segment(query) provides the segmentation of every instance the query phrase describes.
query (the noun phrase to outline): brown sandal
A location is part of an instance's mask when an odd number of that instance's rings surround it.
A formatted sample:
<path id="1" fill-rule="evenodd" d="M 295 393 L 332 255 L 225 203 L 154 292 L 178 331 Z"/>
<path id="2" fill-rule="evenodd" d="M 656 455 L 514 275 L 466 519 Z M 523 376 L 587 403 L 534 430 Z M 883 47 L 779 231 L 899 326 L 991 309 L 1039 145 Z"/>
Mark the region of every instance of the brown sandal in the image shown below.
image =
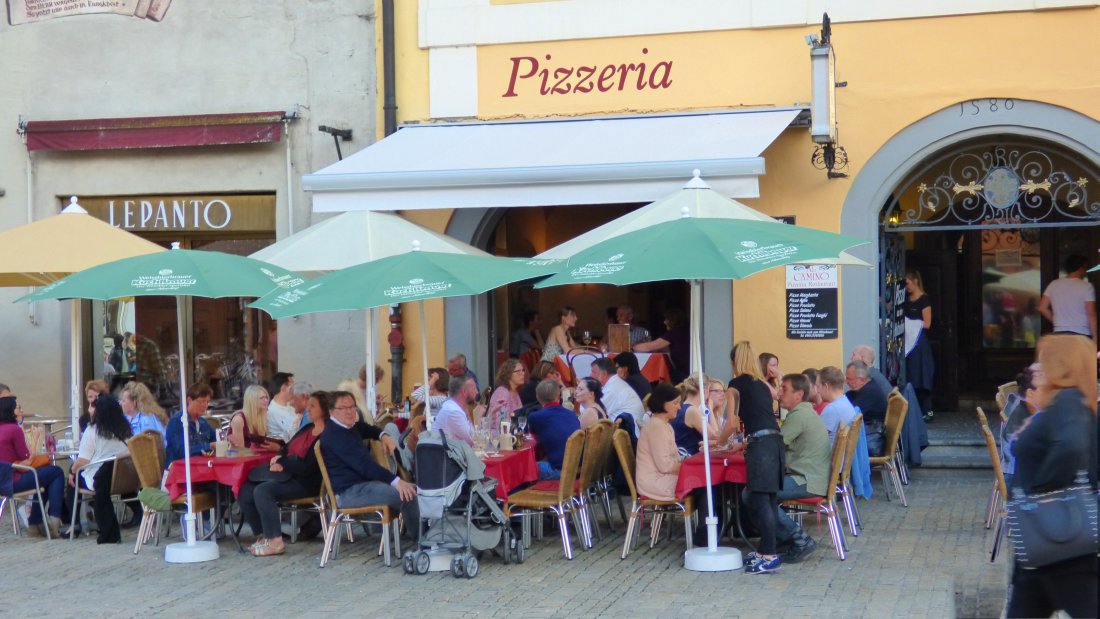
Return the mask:
<path id="1" fill-rule="evenodd" d="M 266 540 L 263 542 L 254 544 L 249 550 L 253 556 L 261 557 L 262 556 L 270 556 L 281 555 L 285 553 L 285 544 L 282 548 L 276 549 Z"/>

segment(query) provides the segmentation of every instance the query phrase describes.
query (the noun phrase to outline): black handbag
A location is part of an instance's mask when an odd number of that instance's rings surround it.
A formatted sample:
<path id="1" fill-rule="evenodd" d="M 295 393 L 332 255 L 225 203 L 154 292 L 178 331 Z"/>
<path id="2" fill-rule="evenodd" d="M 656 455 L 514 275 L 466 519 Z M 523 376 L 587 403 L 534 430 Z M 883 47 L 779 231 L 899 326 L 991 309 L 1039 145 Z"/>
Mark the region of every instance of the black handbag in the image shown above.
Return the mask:
<path id="1" fill-rule="evenodd" d="M 1007 522 L 1017 563 L 1024 569 L 1034 569 L 1085 555 L 1095 555 L 1100 549 L 1098 541 L 1098 496 L 1088 483 L 1086 472 L 1080 471 L 1073 486 L 1043 494 L 1027 495 L 1019 488 L 1014 488 L 1013 497 L 1007 504 Z"/>

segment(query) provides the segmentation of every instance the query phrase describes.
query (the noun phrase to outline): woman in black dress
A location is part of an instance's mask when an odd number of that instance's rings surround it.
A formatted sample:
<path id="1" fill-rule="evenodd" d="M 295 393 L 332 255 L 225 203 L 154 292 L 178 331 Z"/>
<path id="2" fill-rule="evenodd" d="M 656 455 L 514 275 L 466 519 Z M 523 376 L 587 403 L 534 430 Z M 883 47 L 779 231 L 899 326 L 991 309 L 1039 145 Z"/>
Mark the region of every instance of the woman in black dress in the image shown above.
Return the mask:
<path id="1" fill-rule="evenodd" d="M 901 305 L 905 319 L 922 321 L 923 325 L 915 346 L 906 356 L 906 378 L 915 390 L 925 419 L 932 420 L 931 396 L 933 385 L 934 366 L 933 353 L 930 341 L 930 330 L 932 322 L 932 310 L 930 300 L 923 287 L 923 282 L 919 271 L 909 269 L 905 276 L 906 301 Z"/>
<path id="2" fill-rule="evenodd" d="M 1050 492 L 1073 486 L 1079 471 L 1087 471 L 1091 487 L 1095 490 L 1097 482 L 1097 389 L 1095 363 L 1096 347 L 1088 338 L 1076 335 L 1049 335 L 1040 339 L 1037 349 L 1038 369 L 1033 379 L 1038 395 L 1039 412 L 1027 419 L 1011 446 L 1016 462 L 1013 484 L 1029 495 Z M 1086 548 L 1080 557 L 1026 570 L 1015 563 L 1008 592 L 1007 617 L 1047 617 L 1057 610 L 1064 610 L 1074 617 L 1097 617 L 1097 563 L 1095 553 Z"/>
<path id="3" fill-rule="evenodd" d="M 785 465 L 783 440 L 773 410 L 771 392 L 763 379 L 758 357 L 747 341 L 737 342 L 730 354 L 734 377 L 728 385 L 736 391 L 737 416 L 744 425 L 747 484 L 743 496 L 753 520 L 760 532 L 760 541 L 756 552 L 750 552 L 745 559 L 746 573 L 768 573 L 778 571 L 780 564 L 776 543 L 776 512 L 778 508 L 777 493 L 782 487 Z"/>

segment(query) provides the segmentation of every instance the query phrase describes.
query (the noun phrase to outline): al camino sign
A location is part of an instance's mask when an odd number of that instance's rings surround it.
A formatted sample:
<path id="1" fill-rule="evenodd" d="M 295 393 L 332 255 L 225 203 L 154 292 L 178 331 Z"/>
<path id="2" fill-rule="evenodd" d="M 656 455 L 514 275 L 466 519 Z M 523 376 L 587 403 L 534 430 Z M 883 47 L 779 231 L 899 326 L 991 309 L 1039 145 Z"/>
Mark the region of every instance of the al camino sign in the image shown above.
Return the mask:
<path id="1" fill-rule="evenodd" d="M 136 232 L 206 232 L 221 233 L 236 232 L 273 232 L 275 224 L 275 194 L 221 195 L 162 195 L 77 198 L 80 204 L 92 215 L 114 226 Z"/>

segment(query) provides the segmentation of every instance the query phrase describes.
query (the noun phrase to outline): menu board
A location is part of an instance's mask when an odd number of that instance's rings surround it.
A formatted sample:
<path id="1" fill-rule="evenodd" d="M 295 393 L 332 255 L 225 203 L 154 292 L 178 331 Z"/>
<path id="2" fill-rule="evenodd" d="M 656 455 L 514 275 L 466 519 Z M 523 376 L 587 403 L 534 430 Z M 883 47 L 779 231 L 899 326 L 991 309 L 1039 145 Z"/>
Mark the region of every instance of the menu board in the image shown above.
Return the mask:
<path id="1" fill-rule="evenodd" d="M 836 339 L 838 335 L 838 270 L 836 265 L 806 264 L 786 265 L 787 339 Z"/>

